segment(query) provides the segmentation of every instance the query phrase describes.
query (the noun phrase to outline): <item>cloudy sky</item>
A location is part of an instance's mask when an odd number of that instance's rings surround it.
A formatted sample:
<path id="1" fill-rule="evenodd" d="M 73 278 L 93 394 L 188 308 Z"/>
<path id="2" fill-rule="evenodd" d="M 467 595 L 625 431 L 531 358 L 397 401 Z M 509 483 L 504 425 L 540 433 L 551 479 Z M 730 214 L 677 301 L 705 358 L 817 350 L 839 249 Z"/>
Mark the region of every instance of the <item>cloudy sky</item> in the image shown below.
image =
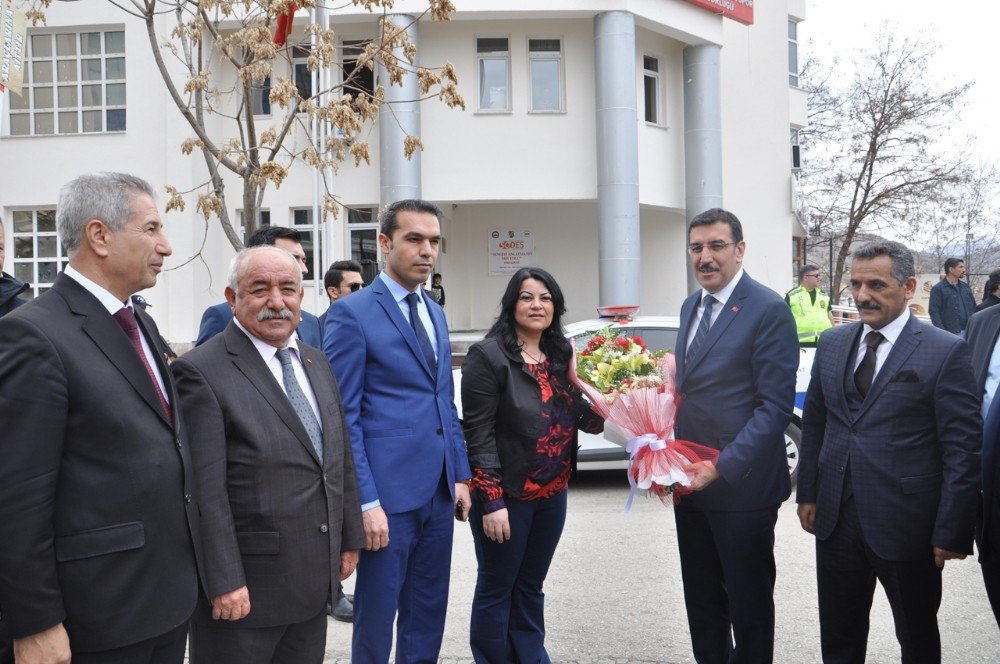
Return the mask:
<path id="1" fill-rule="evenodd" d="M 936 0 L 807 0 L 807 20 L 800 25 L 800 63 L 810 50 L 827 60 L 837 54 L 843 63 L 849 63 L 852 50 L 873 43 L 884 21 L 900 35 L 928 35 L 941 46 L 933 68 L 928 74 L 941 80 L 943 86 L 972 81 L 974 85 L 967 98 L 968 104 L 961 111 L 960 123 L 964 133 L 978 135 L 978 152 L 984 159 L 1000 162 L 1000 64 L 997 57 L 1000 53 L 1000 4 L 993 0 L 965 3 Z"/>

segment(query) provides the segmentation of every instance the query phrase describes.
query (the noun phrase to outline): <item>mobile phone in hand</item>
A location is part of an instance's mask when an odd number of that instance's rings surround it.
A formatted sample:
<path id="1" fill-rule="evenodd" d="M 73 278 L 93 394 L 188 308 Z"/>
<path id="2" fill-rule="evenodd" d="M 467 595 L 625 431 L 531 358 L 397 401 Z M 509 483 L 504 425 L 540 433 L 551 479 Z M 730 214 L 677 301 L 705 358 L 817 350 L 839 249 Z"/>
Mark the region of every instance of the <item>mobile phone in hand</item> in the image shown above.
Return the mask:
<path id="1" fill-rule="evenodd" d="M 455 514 L 456 518 L 460 521 L 465 521 L 465 515 L 464 504 L 460 501 L 456 501 L 455 506 Z"/>

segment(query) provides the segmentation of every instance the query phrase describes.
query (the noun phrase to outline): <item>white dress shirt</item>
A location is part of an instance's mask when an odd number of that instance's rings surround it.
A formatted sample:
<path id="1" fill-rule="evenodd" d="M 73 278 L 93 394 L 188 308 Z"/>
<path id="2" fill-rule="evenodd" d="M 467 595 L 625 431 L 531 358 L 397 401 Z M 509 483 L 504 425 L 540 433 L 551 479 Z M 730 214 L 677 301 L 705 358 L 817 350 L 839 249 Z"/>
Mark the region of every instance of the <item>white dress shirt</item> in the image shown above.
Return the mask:
<path id="1" fill-rule="evenodd" d="M 711 293 L 703 288 L 701 292 L 701 299 L 697 307 L 688 332 L 687 342 L 685 345 L 685 350 L 689 347 L 694 338 L 703 315 L 705 297 L 711 295 L 717 301 L 714 306 L 712 314 L 711 325 L 714 325 L 740 280 L 744 274 L 744 269 L 741 267 L 728 284 L 715 293 Z"/>
<path id="2" fill-rule="evenodd" d="M 97 298 L 112 316 L 125 307 L 132 309 L 134 314 L 134 308 L 131 297 L 124 303 L 104 288 L 85 276 L 70 265 L 66 265 L 63 274 L 72 279 Z M 142 331 L 140 326 L 140 339 L 143 351 L 161 392 L 165 400 L 170 404 L 170 396 L 159 370 L 156 359 L 156 355 Z"/>
<path id="3" fill-rule="evenodd" d="M 417 311 L 434 351 L 435 359 L 439 357 L 437 340 L 434 326 L 425 301 L 424 289 L 418 286 L 415 291 L 418 296 Z M 396 301 L 405 319 L 410 323 L 409 304 L 405 299 L 411 292 L 394 280 L 383 271 L 379 277 L 386 285 L 390 293 Z"/>
<path id="4" fill-rule="evenodd" d="M 305 372 L 299 353 L 296 336 L 293 334 L 288 340 L 286 347 L 292 351 L 289 355 L 292 359 L 292 366 L 297 382 L 308 400 L 322 431 L 322 420 L 315 395 L 312 389 L 311 384 Z M 280 387 L 283 392 L 287 395 L 284 383 L 282 365 L 276 354 L 278 349 L 254 336 L 234 317 L 234 323 L 251 341 Z"/>
<path id="5" fill-rule="evenodd" d="M 907 306 L 902 314 L 879 330 L 884 339 L 876 349 L 876 365 L 873 382 L 881 369 L 887 357 L 910 317 L 910 312 Z M 873 328 L 867 324 L 864 324 L 859 343 L 857 347 L 854 368 L 855 372 L 864 358 L 866 348 L 866 337 Z"/>

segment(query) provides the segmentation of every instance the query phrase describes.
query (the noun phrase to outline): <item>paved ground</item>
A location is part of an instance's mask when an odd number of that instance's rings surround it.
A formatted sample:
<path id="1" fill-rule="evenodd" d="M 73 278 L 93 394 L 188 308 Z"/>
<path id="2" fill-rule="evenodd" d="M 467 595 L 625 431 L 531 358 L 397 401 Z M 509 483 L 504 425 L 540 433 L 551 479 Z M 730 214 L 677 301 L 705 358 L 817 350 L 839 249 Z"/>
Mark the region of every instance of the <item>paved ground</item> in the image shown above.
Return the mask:
<path id="1" fill-rule="evenodd" d="M 553 662 L 571 664 L 692 663 L 676 546 L 676 535 L 671 510 L 655 501 L 638 500 L 629 516 L 621 513 L 629 489 L 621 472 L 586 473 L 571 489 L 567 525 L 546 584 L 547 647 Z M 776 536 L 777 580 L 776 662 L 795 664 L 820 662 L 814 555 L 811 537 L 800 529 L 791 500 L 780 509 Z M 990 610 L 977 563 L 968 560 L 949 562 L 944 573 L 944 598 L 939 616 L 945 663 L 1000 662 L 1000 633 Z M 469 527 L 460 524 L 456 530 L 448 622 L 442 652 L 442 664 L 472 663 L 467 642 L 469 611 L 475 580 L 476 564 Z M 873 610 L 867 661 L 875 663 L 900 661 L 889 608 L 879 588 Z M 349 662 L 350 625 L 330 620 L 327 664 Z"/>

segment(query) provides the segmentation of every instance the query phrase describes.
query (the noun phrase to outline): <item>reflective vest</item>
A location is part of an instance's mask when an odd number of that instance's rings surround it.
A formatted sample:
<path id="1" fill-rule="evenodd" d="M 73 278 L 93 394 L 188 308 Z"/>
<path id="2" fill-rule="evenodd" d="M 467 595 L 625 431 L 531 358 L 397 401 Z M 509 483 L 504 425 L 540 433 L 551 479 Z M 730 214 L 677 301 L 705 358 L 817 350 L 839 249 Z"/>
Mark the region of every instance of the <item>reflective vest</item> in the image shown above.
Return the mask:
<path id="1" fill-rule="evenodd" d="M 800 343 L 817 342 L 821 332 L 832 327 L 828 314 L 829 298 L 821 289 L 817 288 L 815 303 L 811 300 L 810 294 L 804 287 L 799 286 L 789 291 L 787 295 L 790 307 L 797 325 L 798 339 Z"/>

